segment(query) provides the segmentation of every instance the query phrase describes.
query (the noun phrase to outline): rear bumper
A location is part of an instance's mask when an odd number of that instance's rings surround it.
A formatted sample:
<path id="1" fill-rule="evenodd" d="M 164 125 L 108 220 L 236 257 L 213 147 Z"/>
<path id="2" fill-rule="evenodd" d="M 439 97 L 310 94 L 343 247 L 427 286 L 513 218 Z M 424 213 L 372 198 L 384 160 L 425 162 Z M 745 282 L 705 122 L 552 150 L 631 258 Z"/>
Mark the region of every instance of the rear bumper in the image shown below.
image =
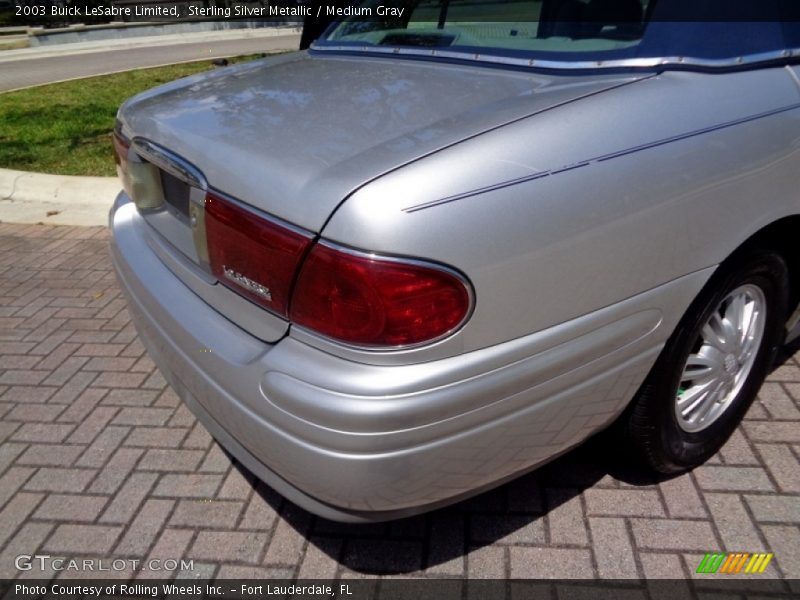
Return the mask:
<path id="1" fill-rule="evenodd" d="M 403 517 L 466 497 L 525 472 L 582 441 L 614 418 L 634 394 L 683 310 L 707 279 L 708 272 L 696 273 L 597 312 L 539 333 L 461 356 L 413 365 L 367 365 L 333 356 L 289 336 L 272 345 L 259 341 L 220 315 L 172 274 L 149 247 L 147 227 L 123 194 L 111 214 L 113 262 L 142 342 L 175 390 L 220 443 L 267 484 L 300 506 L 327 518 L 344 521 L 372 521 Z"/>

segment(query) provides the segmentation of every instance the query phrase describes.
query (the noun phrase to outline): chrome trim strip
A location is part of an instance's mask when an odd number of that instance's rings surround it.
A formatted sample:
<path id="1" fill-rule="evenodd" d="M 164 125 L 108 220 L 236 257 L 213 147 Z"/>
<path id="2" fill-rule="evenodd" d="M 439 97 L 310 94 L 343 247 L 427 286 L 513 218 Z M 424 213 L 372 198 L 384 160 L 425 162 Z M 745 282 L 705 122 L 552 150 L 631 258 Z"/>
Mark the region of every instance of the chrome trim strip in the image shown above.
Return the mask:
<path id="1" fill-rule="evenodd" d="M 134 137 L 131 144 L 137 153 L 143 158 L 187 184 L 205 191 L 208 187 L 207 182 L 202 172 L 186 160 L 166 149 L 142 137 Z"/>
<path id="2" fill-rule="evenodd" d="M 587 61 L 567 61 L 531 59 L 463 51 L 446 50 L 364 45 L 360 46 L 342 45 L 320 45 L 315 43 L 311 45 L 311 50 L 327 52 L 364 53 L 451 59 L 471 61 L 512 66 L 531 67 L 543 69 L 568 70 L 631 68 L 651 68 L 675 66 L 709 68 L 709 69 L 748 66 L 760 63 L 788 59 L 800 56 L 800 48 L 786 49 L 722 59 L 712 59 L 678 56 Z"/>
<path id="3" fill-rule="evenodd" d="M 800 109 L 800 103 L 787 106 L 754 115 L 730 121 L 657 140 L 629 148 L 579 161 L 570 165 L 566 165 L 505 181 L 435 200 L 402 208 L 401 210 L 406 213 L 411 213 L 445 204 L 511 186 L 558 174 L 627 155 L 704 134 L 798 109 Z"/>
<path id="4" fill-rule="evenodd" d="M 315 244 L 327 247 L 342 253 L 378 261 L 417 265 L 429 269 L 437 270 L 448 274 L 459 280 L 467 291 L 469 307 L 461 321 L 451 329 L 437 337 L 414 344 L 400 345 L 391 346 L 347 343 L 337 339 L 326 336 L 316 331 L 297 324 L 291 320 L 291 306 L 289 312 L 291 328 L 300 330 L 306 335 L 327 345 L 354 350 L 377 352 L 391 352 L 412 349 L 430 345 L 443 340 L 457 333 L 471 317 L 474 312 L 476 301 L 474 289 L 470 281 L 464 274 L 452 267 L 438 262 L 415 258 L 380 254 L 357 249 L 324 239 L 319 239 Z M 299 282 L 303 269 L 301 265 L 295 285 Z"/>

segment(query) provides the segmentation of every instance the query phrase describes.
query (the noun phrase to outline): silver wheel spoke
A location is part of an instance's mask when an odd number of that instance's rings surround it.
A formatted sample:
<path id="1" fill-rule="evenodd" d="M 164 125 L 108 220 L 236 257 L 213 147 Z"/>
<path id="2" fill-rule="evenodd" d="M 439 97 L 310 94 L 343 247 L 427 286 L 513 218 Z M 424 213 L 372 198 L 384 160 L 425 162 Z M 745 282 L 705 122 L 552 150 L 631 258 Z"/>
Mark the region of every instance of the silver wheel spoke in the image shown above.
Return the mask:
<path id="1" fill-rule="evenodd" d="M 727 352 L 727 347 L 729 343 L 726 337 L 726 327 L 723 320 L 717 312 L 714 312 L 706 325 L 703 327 L 702 334 L 704 341 L 723 352 Z"/>
<path id="2" fill-rule="evenodd" d="M 706 418 L 718 405 L 718 403 L 721 398 L 726 387 L 724 383 L 719 383 L 713 391 L 708 396 L 704 402 L 699 406 L 694 419 L 695 423 L 700 424 L 704 422 Z"/>
<path id="3" fill-rule="evenodd" d="M 760 337 L 759 327 L 763 327 L 759 318 L 759 314 L 751 302 L 743 316 L 744 329 L 741 347 L 738 358 L 740 362 L 746 360 L 755 349 L 756 342 Z"/>
<path id="4" fill-rule="evenodd" d="M 723 327 L 726 350 L 729 352 L 734 351 L 738 347 L 739 333 L 735 324 L 725 316 L 721 321 Z"/>
<path id="5" fill-rule="evenodd" d="M 756 345 L 756 339 L 753 337 L 747 337 L 744 341 L 741 349 L 737 357 L 738 361 L 742 363 L 749 359 L 755 349 Z"/>
<path id="6" fill-rule="evenodd" d="M 716 383 L 715 381 L 710 381 L 700 385 L 694 386 L 687 392 L 680 396 L 678 400 L 678 405 L 681 406 L 681 414 L 686 416 L 693 412 L 707 397 Z"/>
<path id="7" fill-rule="evenodd" d="M 734 325 L 735 329 L 735 338 L 737 347 L 741 347 L 747 333 L 749 326 L 746 322 L 745 316 L 747 301 L 745 294 L 738 294 L 733 299 L 728 309 L 726 316 L 728 321 Z"/>
<path id="8" fill-rule="evenodd" d="M 715 349 L 709 347 L 704 347 L 701 352 L 705 349 L 710 348 L 713 353 L 707 351 L 704 355 L 699 353 L 690 355 L 682 376 L 682 381 L 691 381 L 694 383 L 702 383 L 718 376 L 721 372 L 723 368 L 719 354 Z"/>

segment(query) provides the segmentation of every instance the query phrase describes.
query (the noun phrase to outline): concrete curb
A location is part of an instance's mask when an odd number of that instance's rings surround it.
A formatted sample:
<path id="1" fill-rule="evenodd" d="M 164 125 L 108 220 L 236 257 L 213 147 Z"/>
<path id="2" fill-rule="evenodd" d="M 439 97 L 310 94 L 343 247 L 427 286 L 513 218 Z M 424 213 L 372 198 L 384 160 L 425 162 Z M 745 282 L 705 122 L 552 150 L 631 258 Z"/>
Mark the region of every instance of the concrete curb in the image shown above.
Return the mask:
<path id="1" fill-rule="evenodd" d="M 122 187 L 116 177 L 84 177 L 52 175 L 5 169 L 0 169 L 0 221 L 10 223 L 40 223 L 58 225 L 71 225 L 90 226 L 107 224 L 108 211 Z"/>

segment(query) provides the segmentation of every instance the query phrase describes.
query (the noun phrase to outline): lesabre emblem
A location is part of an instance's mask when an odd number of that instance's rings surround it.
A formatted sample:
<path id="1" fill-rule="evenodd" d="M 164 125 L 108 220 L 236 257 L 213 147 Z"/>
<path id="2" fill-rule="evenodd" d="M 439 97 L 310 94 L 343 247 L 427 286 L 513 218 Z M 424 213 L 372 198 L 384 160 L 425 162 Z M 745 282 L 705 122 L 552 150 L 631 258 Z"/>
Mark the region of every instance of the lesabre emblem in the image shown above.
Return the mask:
<path id="1" fill-rule="evenodd" d="M 247 277 L 224 265 L 223 266 L 223 272 L 225 277 L 268 301 L 272 301 L 272 296 L 269 288 Z"/>

